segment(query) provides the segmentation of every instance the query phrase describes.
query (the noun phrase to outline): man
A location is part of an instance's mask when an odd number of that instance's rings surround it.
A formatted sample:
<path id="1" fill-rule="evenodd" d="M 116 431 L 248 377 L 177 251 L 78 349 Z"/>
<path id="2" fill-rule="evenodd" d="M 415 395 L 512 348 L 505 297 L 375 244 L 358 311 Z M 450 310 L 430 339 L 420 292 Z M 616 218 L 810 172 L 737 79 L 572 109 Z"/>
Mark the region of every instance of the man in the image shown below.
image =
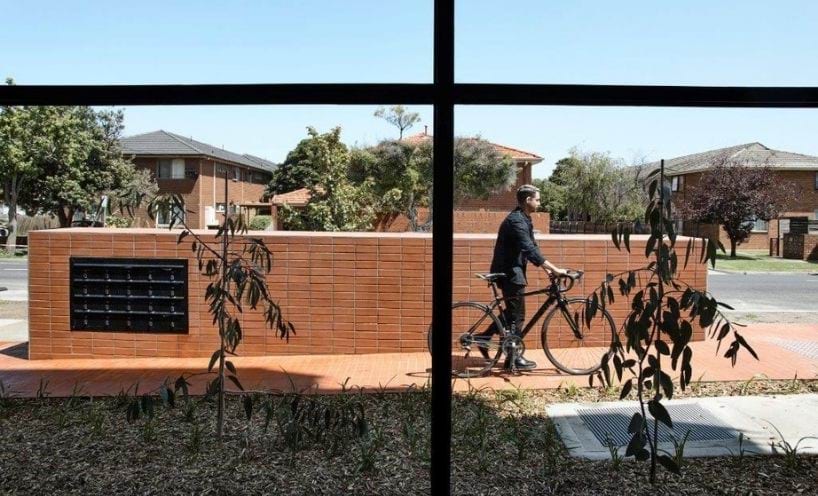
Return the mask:
<path id="1" fill-rule="evenodd" d="M 518 206 L 503 221 L 499 229 L 490 270 L 493 273 L 505 273 L 506 277 L 498 281 L 503 295 L 506 308 L 505 319 L 507 324 L 514 323 L 514 333 L 521 335 L 525 314 L 525 307 L 523 294 L 527 285 L 526 268 L 529 261 L 536 266 L 558 275 L 567 275 L 567 271 L 557 267 L 546 260 L 540 251 L 534 237 L 531 215 L 540 206 L 540 192 L 534 185 L 523 185 L 517 190 L 516 197 Z M 517 369 L 529 370 L 536 367 L 536 363 L 519 355 L 513 365 Z M 498 330 L 490 328 L 482 334 L 489 337 Z M 512 368 L 511 357 L 506 357 L 505 368 Z M 477 347 L 486 358 L 488 354 L 485 347 Z"/>

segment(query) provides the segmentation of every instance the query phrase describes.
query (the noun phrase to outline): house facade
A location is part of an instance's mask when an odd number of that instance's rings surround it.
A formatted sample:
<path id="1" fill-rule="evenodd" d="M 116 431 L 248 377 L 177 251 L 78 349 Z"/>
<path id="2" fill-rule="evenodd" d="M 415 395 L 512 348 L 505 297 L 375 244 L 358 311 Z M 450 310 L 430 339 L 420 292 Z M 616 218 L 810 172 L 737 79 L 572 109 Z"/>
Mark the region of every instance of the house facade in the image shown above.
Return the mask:
<path id="1" fill-rule="evenodd" d="M 670 183 L 674 202 L 684 201 L 690 197 L 692 191 L 700 184 L 702 175 L 717 164 L 725 163 L 751 167 L 762 167 L 769 166 L 774 172 L 782 185 L 794 184 L 797 190 L 796 198 L 778 218 L 767 221 L 760 219 L 747 219 L 754 222 L 754 228 L 748 239 L 739 246 L 744 249 L 768 249 L 788 231 L 789 218 L 806 218 L 813 221 L 818 219 L 818 157 L 772 149 L 760 143 L 756 142 L 674 158 L 665 161 L 665 173 Z M 725 246 L 729 246 L 729 239 L 723 229 L 715 225 L 695 223 L 684 219 L 678 219 L 677 226 L 683 234 L 697 236 L 713 236 L 718 233 L 719 239 Z M 647 166 L 647 170 L 655 169 L 659 163 L 654 163 Z"/>
<path id="2" fill-rule="evenodd" d="M 123 138 L 120 142 L 123 155 L 131 159 L 137 167 L 151 171 L 158 184 L 160 193 L 173 193 L 181 195 L 186 206 L 185 221 L 192 229 L 206 229 L 219 225 L 224 219 L 225 212 L 244 213 L 249 217 L 256 213 L 269 214 L 269 204 L 260 201 L 277 165 L 265 159 L 246 154 L 239 154 L 166 131 L 160 130 Z M 150 218 L 145 208 L 137 212 L 135 226 L 168 227 L 170 212 L 158 212 L 154 218 Z M 225 197 L 225 173 L 227 177 L 227 193 Z"/>

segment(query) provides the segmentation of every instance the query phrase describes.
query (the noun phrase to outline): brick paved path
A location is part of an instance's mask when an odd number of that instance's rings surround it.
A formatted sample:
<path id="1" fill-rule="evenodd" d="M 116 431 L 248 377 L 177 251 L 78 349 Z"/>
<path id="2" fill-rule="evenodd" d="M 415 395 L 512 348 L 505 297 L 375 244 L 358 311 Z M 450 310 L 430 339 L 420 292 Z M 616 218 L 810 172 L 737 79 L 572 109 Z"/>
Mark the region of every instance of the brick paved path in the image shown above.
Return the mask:
<path id="1" fill-rule="evenodd" d="M 0 379 L 7 390 L 18 396 L 34 396 L 42 378 L 48 381 L 48 390 L 52 396 L 68 396 L 76 384 L 82 385 L 83 394 L 112 395 L 139 382 L 139 391 L 149 391 L 159 386 L 167 378 L 172 381 L 182 373 L 201 373 L 207 366 L 208 358 L 182 359 L 87 359 L 27 360 L 25 343 L 0 343 Z M 426 353 L 388 353 L 390 354 L 239 357 L 234 360 L 244 386 L 249 389 L 290 390 L 290 379 L 300 388 L 310 388 L 323 392 L 337 392 L 348 377 L 347 385 L 375 389 L 382 387 L 397 389 L 413 384 L 421 386 L 430 378 L 430 356 Z M 731 368 L 729 359 L 722 358 L 726 345 L 717 355 L 715 341 L 694 342 L 694 380 L 702 376 L 703 381 L 745 380 L 761 374 L 771 379 L 814 378 L 818 375 L 818 358 L 814 354 L 818 341 L 818 324 L 752 324 L 743 333 L 760 356 L 758 362 L 742 349 L 737 365 Z M 537 361 L 540 368 L 520 376 L 497 373 L 492 376 L 471 380 L 473 387 L 509 388 L 520 387 L 535 389 L 557 388 L 562 384 L 587 385 L 587 377 L 561 374 L 549 364 L 542 353 L 532 349 L 526 356 Z M 193 393 L 201 392 L 207 379 L 205 375 L 191 377 Z M 469 384 L 458 379 L 455 383 L 455 390 L 466 390 Z"/>

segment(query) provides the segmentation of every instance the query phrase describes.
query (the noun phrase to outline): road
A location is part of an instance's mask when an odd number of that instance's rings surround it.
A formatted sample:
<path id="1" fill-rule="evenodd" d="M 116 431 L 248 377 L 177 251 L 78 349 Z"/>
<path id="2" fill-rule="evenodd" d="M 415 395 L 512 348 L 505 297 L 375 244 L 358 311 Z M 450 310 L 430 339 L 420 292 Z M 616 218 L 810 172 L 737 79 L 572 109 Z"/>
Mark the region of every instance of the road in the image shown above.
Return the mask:
<path id="1" fill-rule="evenodd" d="M 818 322 L 818 276 L 805 273 L 773 274 L 731 274 L 711 272 L 708 278 L 708 290 L 719 300 L 735 308 L 735 313 L 744 315 L 750 320 L 772 322 Z"/>
<path id="2" fill-rule="evenodd" d="M 28 266 L 26 260 L 0 259 L 0 286 L 7 289 L 0 292 L 0 300 L 15 301 L 23 301 L 27 300 L 28 275 Z"/>

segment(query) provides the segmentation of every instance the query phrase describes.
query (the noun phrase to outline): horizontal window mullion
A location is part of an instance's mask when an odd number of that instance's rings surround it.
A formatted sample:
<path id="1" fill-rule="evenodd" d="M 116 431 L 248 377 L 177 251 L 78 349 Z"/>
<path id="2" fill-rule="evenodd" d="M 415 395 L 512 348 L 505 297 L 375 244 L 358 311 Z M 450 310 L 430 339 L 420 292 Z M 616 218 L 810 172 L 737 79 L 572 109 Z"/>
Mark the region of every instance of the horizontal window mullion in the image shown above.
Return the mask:
<path id="1" fill-rule="evenodd" d="M 454 90 L 454 102 L 459 105 L 516 105 L 623 106 L 692 107 L 739 107 L 804 108 L 818 107 L 818 87 L 715 87 L 693 86 L 568 85 L 528 84 L 456 84 Z"/>
<path id="2" fill-rule="evenodd" d="M 403 104 L 435 104 L 442 95 L 434 84 L 229 84 L 225 85 L 180 85 L 0 86 L 0 105 L 281 105 L 344 104 L 350 105 Z M 648 86 L 510 84 L 454 84 L 452 95 L 455 103 L 463 105 L 553 105 L 695 107 L 738 107 L 803 108 L 818 107 L 818 87 L 726 87 Z"/>
<path id="3" fill-rule="evenodd" d="M 434 86 L 430 84 L 213 84 L 202 85 L 86 85 L 36 86 L 30 85 L 0 86 L 0 105 L 91 105 L 95 106 L 116 105 L 271 105 L 330 104 L 369 105 L 406 104 L 428 105 L 434 101 Z"/>

